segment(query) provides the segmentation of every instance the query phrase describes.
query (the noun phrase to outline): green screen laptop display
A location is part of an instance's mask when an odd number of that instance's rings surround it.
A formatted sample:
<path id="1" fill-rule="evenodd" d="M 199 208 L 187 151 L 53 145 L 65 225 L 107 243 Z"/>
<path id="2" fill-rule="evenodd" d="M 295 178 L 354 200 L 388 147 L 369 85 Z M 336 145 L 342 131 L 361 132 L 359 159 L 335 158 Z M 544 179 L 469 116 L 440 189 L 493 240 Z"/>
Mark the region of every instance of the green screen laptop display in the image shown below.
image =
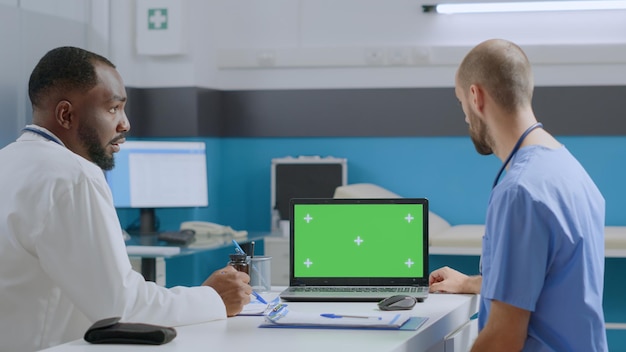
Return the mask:
<path id="1" fill-rule="evenodd" d="M 427 202 L 422 199 L 400 199 L 396 200 L 330 200 L 318 203 L 314 200 L 296 200 L 292 207 L 292 235 L 293 277 L 301 279 L 312 278 L 421 278 L 427 276 L 424 255 L 427 244 L 425 234 L 427 228 L 424 223 L 427 212 Z M 305 204 L 311 202 L 316 204 Z"/>

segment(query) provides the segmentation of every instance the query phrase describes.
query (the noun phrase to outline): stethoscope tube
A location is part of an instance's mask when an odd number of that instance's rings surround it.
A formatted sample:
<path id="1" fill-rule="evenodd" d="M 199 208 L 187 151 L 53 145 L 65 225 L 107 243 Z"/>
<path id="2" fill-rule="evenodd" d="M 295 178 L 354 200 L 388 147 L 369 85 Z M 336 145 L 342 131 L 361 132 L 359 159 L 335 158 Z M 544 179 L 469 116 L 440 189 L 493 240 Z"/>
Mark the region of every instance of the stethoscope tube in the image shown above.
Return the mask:
<path id="1" fill-rule="evenodd" d="M 527 136 L 532 131 L 537 128 L 543 127 L 542 123 L 538 122 L 528 128 L 520 137 L 509 155 L 501 167 L 495 179 L 493 184 L 492 189 L 495 188 L 498 183 L 500 178 L 506 167 L 512 158 L 519 149 L 522 143 Z"/>
<path id="2" fill-rule="evenodd" d="M 43 137 L 60 145 L 62 145 L 58 140 L 49 134 L 45 132 L 34 128 L 26 127 L 22 129 L 22 132 L 31 132 L 39 135 Z"/>

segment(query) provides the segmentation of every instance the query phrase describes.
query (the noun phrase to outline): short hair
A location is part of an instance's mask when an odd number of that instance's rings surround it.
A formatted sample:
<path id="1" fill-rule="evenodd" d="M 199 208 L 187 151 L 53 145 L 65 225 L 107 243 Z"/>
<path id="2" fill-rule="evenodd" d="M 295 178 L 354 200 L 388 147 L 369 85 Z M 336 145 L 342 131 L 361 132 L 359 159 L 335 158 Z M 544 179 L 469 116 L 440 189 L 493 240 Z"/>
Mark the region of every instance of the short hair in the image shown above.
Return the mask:
<path id="1" fill-rule="evenodd" d="M 534 82 L 531 65 L 526 55 L 518 45 L 502 39 L 493 39 L 484 42 L 472 49 L 463 60 L 458 70 L 457 77 L 460 88 L 467 92 L 471 84 L 477 84 L 481 86 L 491 95 L 498 105 L 506 111 L 512 112 L 523 106 L 531 104 L 534 86 Z"/>
<path id="2" fill-rule="evenodd" d="M 97 84 L 97 76 L 95 71 L 94 64 L 100 62 L 114 68 L 116 67 L 109 60 L 102 56 L 80 48 L 68 46 L 53 49 L 46 53 L 40 60 L 29 77 L 28 93 L 33 107 L 40 105 L 45 95 L 56 90 L 57 91 L 89 90 Z"/>

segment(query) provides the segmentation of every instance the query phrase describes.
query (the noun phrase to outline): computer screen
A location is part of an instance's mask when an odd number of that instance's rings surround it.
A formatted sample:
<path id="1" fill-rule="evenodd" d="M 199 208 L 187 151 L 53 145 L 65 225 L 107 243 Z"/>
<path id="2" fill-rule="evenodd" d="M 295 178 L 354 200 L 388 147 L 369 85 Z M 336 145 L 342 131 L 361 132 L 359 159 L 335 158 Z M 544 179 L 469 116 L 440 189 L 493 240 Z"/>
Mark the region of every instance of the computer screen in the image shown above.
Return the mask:
<path id="1" fill-rule="evenodd" d="M 294 232 L 293 236 L 294 276 L 300 278 L 335 278 L 424 277 L 425 273 L 424 251 L 425 241 L 424 223 L 425 219 L 424 204 L 414 203 L 405 203 L 400 199 L 398 203 L 370 204 L 352 204 L 348 203 L 326 204 L 322 200 L 316 204 L 294 204 Z"/>
<path id="2" fill-rule="evenodd" d="M 154 208 L 195 207 L 208 206 L 208 193 L 205 142 L 157 141 L 127 141 L 120 145 L 121 149 L 115 156 L 115 168 L 106 172 L 106 178 L 113 195 L 114 205 L 119 208 Z"/>
<path id="3" fill-rule="evenodd" d="M 289 157 L 272 159 L 271 182 L 271 210 L 278 215 L 279 220 L 289 220 L 289 201 L 293 198 L 332 198 L 337 187 L 346 185 L 347 179 L 347 159 L 328 157 L 323 158 L 309 157 L 302 157 L 294 158 Z M 279 229 L 278 223 L 272 222 L 272 231 Z"/>

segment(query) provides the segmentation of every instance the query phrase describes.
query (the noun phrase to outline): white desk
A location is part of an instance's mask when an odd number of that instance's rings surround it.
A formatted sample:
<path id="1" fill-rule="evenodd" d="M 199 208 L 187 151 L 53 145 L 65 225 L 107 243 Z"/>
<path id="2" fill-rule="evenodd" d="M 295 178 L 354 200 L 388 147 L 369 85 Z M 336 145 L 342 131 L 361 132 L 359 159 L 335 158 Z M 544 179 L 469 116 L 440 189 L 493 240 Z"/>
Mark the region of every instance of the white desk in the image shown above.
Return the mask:
<path id="1" fill-rule="evenodd" d="M 429 317 L 428 321 L 416 331 L 355 330 L 315 329 L 258 328 L 264 317 L 258 316 L 241 316 L 200 324 L 176 327 L 178 335 L 171 343 L 157 347 L 160 352 L 227 351 L 238 351 L 253 350 L 257 352 L 294 351 L 304 352 L 345 351 L 402 351 L 423 352 L 446 351 L 444 340 L 465 325 L 478 308 L 478 295 L 432 294 L 422 303 L 418 303 L 413 310 L 414 315 Z M 287 302 L 292 310 L 317 312 L 326 311 L 347 314 L 378 310 L 375 303 L 305 303 Z M 81 339 L 45 350 L 47 352 L 76 352 L 107 351 L 111 352 L 130 351 L 145 351 L 154 347 L 143 345 L 92 345 Z"/>

